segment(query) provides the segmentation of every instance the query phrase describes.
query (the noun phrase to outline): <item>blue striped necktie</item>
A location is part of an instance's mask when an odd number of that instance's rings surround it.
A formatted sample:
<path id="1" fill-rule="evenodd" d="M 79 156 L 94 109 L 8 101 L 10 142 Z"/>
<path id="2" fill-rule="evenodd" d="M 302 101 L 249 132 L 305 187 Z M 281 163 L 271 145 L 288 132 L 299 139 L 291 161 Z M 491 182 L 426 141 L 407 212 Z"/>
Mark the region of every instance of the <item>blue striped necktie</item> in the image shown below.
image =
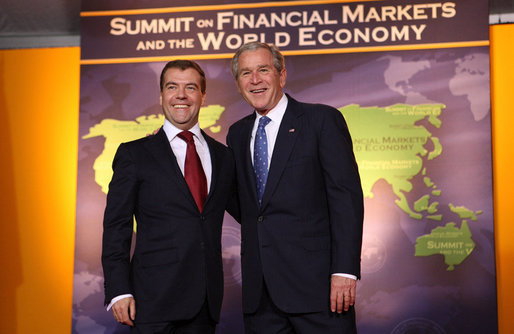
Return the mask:
<path id="1" fill-rule="evenodd" d="M 259 204 L 261 204 L 262 198 L 264 191 L 268 175 L 268 145 L 265 127 L 271 120 L 268 116 L 263 116 L 259 121 L 258 127 L 256 133 L 254 147 L 254 167 L 256 179 L 257 192 L 259 201 Z"/>

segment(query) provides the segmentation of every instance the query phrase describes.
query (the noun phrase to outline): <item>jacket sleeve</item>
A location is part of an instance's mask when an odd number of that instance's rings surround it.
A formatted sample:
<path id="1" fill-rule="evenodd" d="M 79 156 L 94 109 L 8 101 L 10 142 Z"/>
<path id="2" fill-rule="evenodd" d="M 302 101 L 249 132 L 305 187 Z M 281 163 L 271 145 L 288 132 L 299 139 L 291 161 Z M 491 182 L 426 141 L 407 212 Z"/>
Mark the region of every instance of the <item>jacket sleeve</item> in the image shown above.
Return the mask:
<path id="1" fill-rule="evenodd" d="M 227 211 L 240 225 L 241 221 L 241 216 L 239 199 L 238 195 L 238 191 L 237 178 L 235 166 L 235 160 L 232 147 L 231 146 L 230 135 L 230 131 L 226 138 L 226 141 L 230 152 L 230 156 L 234 164 L 234 170 L 232 190 L 227 207 Z"/>
<path id="2" fill-rule="evenodd" d="M 129 294 L 133 293 L 130 281 L 130 252 L 133 229 L 133 221 L 134 211 L 137 194 L 137 183 L 136 166 L 130 155 L 127 144 L 121 144 L 116 153 L 113 163 L 113 176 L 109 186 L 103 224 L 102 257 L 102 264 L 104 273 L 105 305 L 109 304 L 112 298 L 124 294 Z"/>
<path id="3" fill-rule="evenodd" d="M 364 210 L 363 205 L 363 196 L 358 168 L 353 151 L 352 141 L 344 117 L 337 109 L 327 107 L 323 115 L 319 133 L 319 146 L 320 158 L 323 170 L 328 202 L 331 236 L 331 272 L 352 274 L 360 278 L 360 267 L 363 227 Z"/>

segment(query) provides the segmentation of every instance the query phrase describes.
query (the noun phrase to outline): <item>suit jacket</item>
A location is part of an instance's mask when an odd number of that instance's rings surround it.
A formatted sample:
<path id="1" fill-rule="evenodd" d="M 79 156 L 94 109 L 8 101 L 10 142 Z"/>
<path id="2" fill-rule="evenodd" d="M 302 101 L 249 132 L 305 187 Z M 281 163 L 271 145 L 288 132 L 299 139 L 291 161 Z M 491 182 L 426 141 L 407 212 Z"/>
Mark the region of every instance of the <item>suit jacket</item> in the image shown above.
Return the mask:
<path id="1" fill-rule="evenodd" d="M 288 96 L 288 104 L 278 132 L 261 207 L 258 203 L 253 165 L 251 161 L 250 148 L 251 133 L 255 119 L 255 113 L 236 122 L 229 130 L 227 141 L 235 156 L 241 217 L 242 241 L 241 249 L 243 288 L 243 309 L 245 313 L 252 313 L 258 308 L 264 281 L 274 303 L 283 311 L 290 313 L 317 312 L 326 311 L 329 305 L 330 278 L 332 273 L 345 273 L 360 276 L 360 262 L 363 222 L 363 196 L 357 167 L 353 152 L 351 139 L 344 119 L 339 111 L 326 105 L 301 103 Z"/>
<path id="2" fill-rule="evenodd" d="M 120 145 L 113 162 L 114 173 L 109 188 L 104 218 L 102 261 L 105 281 L 105 302 L 109 303 L 112 298 L 125 293 L 133 293 L 136 303 L 136 322 L 150 322 L 169 321 L 193 318 L 207 300 L 210 313 L 215 321 L 219 320 L 223 291 L 223 275 L 221 249 L 221 235 L 224 212 L 233 189 L 235 173 L 233 156 L 228 148 L 202 133 L 208 144 L 212 163 L 212 177 L 210 189 L 203 211 L 199 212 L 171 148 L 165 133 L 162 128 L 157 134 Z M 137 223 L 136 239 L 132 259 L 130 259 L 131 241 L 133 234 L 133 215 Z"/>

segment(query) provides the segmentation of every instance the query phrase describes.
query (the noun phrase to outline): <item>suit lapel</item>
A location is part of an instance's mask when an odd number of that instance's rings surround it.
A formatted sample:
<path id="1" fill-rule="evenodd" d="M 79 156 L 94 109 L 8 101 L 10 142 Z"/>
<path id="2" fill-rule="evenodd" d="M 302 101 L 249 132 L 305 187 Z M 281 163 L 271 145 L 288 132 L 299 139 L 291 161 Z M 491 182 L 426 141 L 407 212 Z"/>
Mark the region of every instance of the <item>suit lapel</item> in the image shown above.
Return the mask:
<path id="1" fill-rule="evenodd" d="M 288 96 L 288 105 L 279 128 L 279 130 L 274 148 L 265 189 L 262 201 L 262 208 L 264 208 L 270 199 L 280 179 L 294 146 L 298 134 L 301 130 L 301 123 L 299 118 L 301 114 L 300 110 L 295 106 L 297 102 Z"/>
<path id="2" fill-rule="evenodd" d="M 210 137 L 202 130 L 202 134 L 208 145 L 209 150 L 210 154 L 212 170 L 211 168 L 211 182 L 208 195 L 204 204 L 204 211 L 212 195 L 214 190 L 217 182 L 218 182 L 221 169 L 222 158 L 219 151 L 214 143 L 214 139 Z"/>
<path id="3" fill-rule="evenodd" d="M 247 172 L 245 176 L 247 180 L 246 184 L 251 186 L 250 192 L 252 196 L 252 200 L 258 205 L 258 201 L 256 184 L 256 180 L 252 160 L 250 148 L 250 143 L 252 138 L 251 135 L 255 120 L 256 116 L 255 110 L 253 114 L 247 117 L 243 126 L 242 131 L 242 135 L 241 140 L 243 144 L 243 160 L 244 168 Z"/>
<path id="4" fill-rule="evenodd" d="M 170 177 L 170 179 L 176 182 L 178 191 L 183 193 L 185 198 L 188 198 L 191 203 L 196 208 L 196 204 L 178 164 L 177 161 L 164 130 L 161 128 L 156 135 L 153 136 L 146 144 L 147 149 L 149 150 L 157 161 Z"/>

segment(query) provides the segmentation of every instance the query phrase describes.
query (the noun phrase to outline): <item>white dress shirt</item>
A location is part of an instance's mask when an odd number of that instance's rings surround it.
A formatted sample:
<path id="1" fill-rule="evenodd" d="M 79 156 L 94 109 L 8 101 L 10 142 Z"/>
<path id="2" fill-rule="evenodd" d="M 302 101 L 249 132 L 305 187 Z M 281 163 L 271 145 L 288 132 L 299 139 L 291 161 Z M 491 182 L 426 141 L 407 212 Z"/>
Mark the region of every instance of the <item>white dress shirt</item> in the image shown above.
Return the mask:
<path id="1" fill-rule="evenodd" d="M 269 111 L 265 116 L 266 116 L 272 120 L 266 125 L 265 129 L 268 145 L 268 166 L 271 166 L 271 160 L 276 140 L 281 122 L 286 110 L 288 102 L 287 98 L 285 94 L 283 94 L 282 97 L 274 108 Z M 256 117 L 252 131 L 251 136 L 250 144 L 251 158 L 253 164 L 254 146 L 255 146 L 254 141 L 259 122 L 259 121 L 263 116 L 256 112 Z"/>
<path id="2" fill-rule="evenodd" d="M 166 119 L 165 118 L 163 129 L 166 135 L 181 171 L 184 176 L 184 170 L 187 147 L 187 143 L 176 135 L 184 130 L 179 129 Z M 197 124 L 188 130 L 193 133 L 194 140 L 196 149 L 201 161 L 202 166 L 207 180 L 207 190 L 209 193 L 212 176 L 212 168 L 210 152 L 208 145 L 200 130 L 199 123 L 195 123 Z M 125 294 L 113 298 L 107 308 L 107 312 L 118 301 L 125 298 L 134 297 L 130 294 Z"/>
<path id="3" fill-rule="evenodd" d="M 266 135 L 268 143 L 268 166 L 271 166 L 271 160 L 274 148 L 280 125 L 286 110 L 288 103 L 287 95 L 283 94 L 281 98 L 275 107 L 268 112 L 265 116 L 269 117 L 271 120 L 265 128 Z M 252 131 L 250 144 L 251 158 L 253 164 L 254 144 L 254 140 L 259 122 L 259 121 L 263 116 L 256 112 L 256 117 Z M 351 278 L 355 280 L 358 278 L 354 275 L 342 273 L 333 273 L 333 275 Z"/>
<path id="4" fill-rule="evenodd" d="M 212 167 L 210 153 L 208 145 L 202 134 L 198 123 L 188 130 L 193 133 L 194 140 L 196 149 L 201 161 L 202 166 L 207 180 L 207 191 L 210 192 L 210 187 L 212 175 Z M 176 136 L 184 130 L 179 129 L 166 119 L 165 120 L 163 129 L 167 137 L 182 173 L 184 176 L 184 170 L 187 146 L 187 142 Z"/>

